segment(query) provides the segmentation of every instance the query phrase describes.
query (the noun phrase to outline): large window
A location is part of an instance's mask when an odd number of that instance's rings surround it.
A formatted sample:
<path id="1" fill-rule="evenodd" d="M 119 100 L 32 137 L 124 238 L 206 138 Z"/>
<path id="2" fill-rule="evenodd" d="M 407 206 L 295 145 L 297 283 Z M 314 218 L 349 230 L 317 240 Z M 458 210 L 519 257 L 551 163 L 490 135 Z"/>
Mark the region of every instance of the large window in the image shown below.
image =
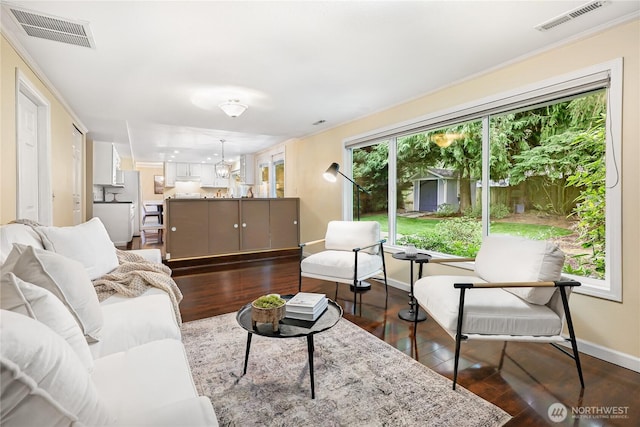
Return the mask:
<path id="1" fill-rule="evenodd" d="M 358 204 L 360 207 L 361 220 L 385 222 L 383 229 L 387 228 L 386 221 L 388 206 L 388 200 L 387 196 L 389 192 L 388 181 L 389 172 L 388 165 L 389 161 L 388 154 L 388 150 L 389 146 L 387 141 L 383 141 L 352 150 L 353 174 L 358 185 L 368 190 L 365 192 L 361 191 L 356 188 L 352 188 L 352 218 L 358 218 Z"/>
<path id="2" fill-rule="evenodd" d="M 391 246 L 401 247 L 410 243 L 433 254 L 475 256 L 484 236 L 491 233 L 517 235 L 554 242 L 566 253 L 565 275 L 574 276 L 583 283 L 583 292 L 620 301 L 620 173 L 615 156 L 620 117 L 618 86 L 611 74 L 615 63 L 593 71 L 539 86 L 461 108 L 457 116 L 455 110 L 417 121 L 413 127 L 405 123 L 397 128 L 373 133 L 371 138 L 359 137 L 345 144 L 354 180 L 368 190 L 369 194 L 352 193 L 352 207 L 356 209 L 357 196 L 361 197 L 362 220 L 378 220 Z"/>

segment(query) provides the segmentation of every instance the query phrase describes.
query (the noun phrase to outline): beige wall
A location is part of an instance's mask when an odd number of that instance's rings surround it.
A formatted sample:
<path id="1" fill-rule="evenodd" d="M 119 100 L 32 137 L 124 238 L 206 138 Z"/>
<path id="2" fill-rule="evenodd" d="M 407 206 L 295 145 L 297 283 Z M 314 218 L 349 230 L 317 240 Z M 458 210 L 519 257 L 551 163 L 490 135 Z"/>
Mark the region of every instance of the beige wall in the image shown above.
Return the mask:
<path id="1" fill-rule="evenodd" d="M 140 180 L 142 196 L 142 201 L 153 200 L 163 200 L 163 194 L 154 194 L 154 176 L 159 175 L 163 175 L 164 173 L 163 167 L 139 167 L 135 168 L 140 172 Z"/>
<path id="2" fill-rule="evenodd" d="M 640 357 L 640 247 L 639 213 L 640 209 L 639 127 L 640 21 L 636 20 L 583 39 L 534 56 L 387 110 L 301 140 L 287 151 L 287 171 L 295 174 L 296 188 L 301 198 L 301 239 L 305 241 L 321 238 L 329 220 L 341 218 L 341 185 L 329 184 L 320 177 L 331 162 L 342 162 L 343 148 L 342 141 L 346 138 L 493 95 L 620 57 L 624 59 L 623 141 L 620 155 L 623 195 L 622 218 L 623 240 L 623 302 L 619 303 L 582 295 L 574 295 L 571 300 L 572 311 L 577 332 L 580 339 L 636 358 Z M 400 265 L 387 255 L 389 270 L 393 279 L 407 283 L 409 280 L 406 265 Z M 438 267 L 431 265 L 428 271 L 434 273 Z M 383 90 L 392 90 L 392 86 Z"/>
<path id="3" fill-rule="evenodd" d="M 72 132 L 74 121 L 69 113 L 50 91 L 36 76 L 2 35 L 0 50 L 1 59 L 0 70 L 0 108 L 1 112 L 0 125 L 1 148 L 0 153 L 0 225 L 16 219 L 16 118 L 15 114 L 16 74 L 18 68 L 36 88 L 51 104 L 51 148 L 52 174 L 52 191 L 55 196 L 53 200 L 53 225 L 72 225 L 73 221 L 72 208 Z"/>

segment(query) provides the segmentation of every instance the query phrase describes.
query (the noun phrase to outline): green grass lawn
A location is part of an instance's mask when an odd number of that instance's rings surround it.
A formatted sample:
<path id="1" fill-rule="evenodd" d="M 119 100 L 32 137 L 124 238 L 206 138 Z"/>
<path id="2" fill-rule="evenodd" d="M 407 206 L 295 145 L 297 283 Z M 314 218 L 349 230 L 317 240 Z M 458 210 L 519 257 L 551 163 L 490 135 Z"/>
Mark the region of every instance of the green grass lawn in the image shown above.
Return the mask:
<path id="1" fill-rule="evenodd" d="M 535 224 L 500 222 L 492 222 L 490 232 L 498 234 L 503 234 L 516 235 L 532 239 L 541 240 L 547 239 L 553 237 L 558 237 L 572 234 L 571 230 L 559 227 Z M 404 235 L 427 233 L 435 227 L 440 222 L 447 219 L 435 218 L 415 218 L 397 217 L 397 233 Z M 388 232 L 388 220 L 387 215 L 368 215 L 362 217 L 362 220 L 380 222 L 382 232 Z"/>

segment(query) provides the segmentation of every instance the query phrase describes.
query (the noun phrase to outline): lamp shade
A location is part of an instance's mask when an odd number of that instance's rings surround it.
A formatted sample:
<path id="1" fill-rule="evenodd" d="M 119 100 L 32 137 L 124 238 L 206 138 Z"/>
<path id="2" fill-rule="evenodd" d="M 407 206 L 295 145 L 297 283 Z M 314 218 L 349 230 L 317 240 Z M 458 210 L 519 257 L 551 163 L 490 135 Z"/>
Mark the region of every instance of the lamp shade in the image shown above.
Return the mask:
<path id="1" fill-rule="evenodd" d="M 219 107 L 230 117 L 234 118 L 239 116 L 245 112 L 248 108 L 248 106 L 239 102 L 239 100 L 230 100 L 220 104 Z"/>
<path id="2" fill-rule="evenodd" d="M 330 182 L 335 182 L 337 178 L 336 178 L 339 168 L 339 167 L 338 163 L 333 162 L 329 167 L 324 173 L 323 175 L 324 179 Z"/>

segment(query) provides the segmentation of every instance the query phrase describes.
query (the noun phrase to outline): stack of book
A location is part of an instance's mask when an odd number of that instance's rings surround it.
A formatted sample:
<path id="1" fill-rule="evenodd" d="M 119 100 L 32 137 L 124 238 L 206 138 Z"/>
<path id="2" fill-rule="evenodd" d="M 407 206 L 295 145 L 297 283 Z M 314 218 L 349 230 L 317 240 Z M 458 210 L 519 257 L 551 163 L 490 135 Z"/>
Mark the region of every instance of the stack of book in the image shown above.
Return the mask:
<path id="1" fill-rule="evenodd" d="M 325 311 L 328 305 L 328 300 L 325 294 L 311 293 L 300 292 L 286 302 L 286 317 L 289 318 L 301 320 L 314 321 Z"/>

